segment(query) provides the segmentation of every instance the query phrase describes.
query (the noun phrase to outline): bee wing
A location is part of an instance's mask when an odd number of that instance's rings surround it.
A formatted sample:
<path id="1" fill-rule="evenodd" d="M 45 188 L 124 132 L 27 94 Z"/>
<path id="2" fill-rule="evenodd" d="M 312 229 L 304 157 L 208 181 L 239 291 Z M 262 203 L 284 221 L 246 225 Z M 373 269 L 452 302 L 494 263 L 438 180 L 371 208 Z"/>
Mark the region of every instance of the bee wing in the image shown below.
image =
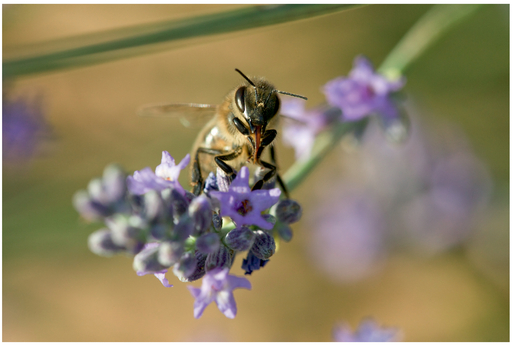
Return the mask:
<path id="1" fill-rule="evenodd" d="M 195 127 L 202 126 L 213 117 L 216 112 L 217 106 L 209 104 L 185 103 L 159 103 L 157 104 L 151 104 L 140 107 L 137 111 L 137 115 L 145 117 L 163 117 L 178 118 L 181 123 L 186 127 Z"/>

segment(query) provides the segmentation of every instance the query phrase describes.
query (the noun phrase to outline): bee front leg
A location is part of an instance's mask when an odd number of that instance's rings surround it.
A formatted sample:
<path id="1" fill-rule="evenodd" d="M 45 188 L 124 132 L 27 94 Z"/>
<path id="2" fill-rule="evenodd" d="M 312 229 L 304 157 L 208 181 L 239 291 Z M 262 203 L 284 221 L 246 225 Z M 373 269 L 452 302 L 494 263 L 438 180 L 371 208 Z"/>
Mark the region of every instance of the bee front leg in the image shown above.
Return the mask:
<path id="1" fill-rule="evenodd" d="M 200 147 L 196 151 L 194 160 L 192 168 L 192 172 L 191 183 L 193 187 L 191 192 L 196 196 L 200 195 L 204 187 L 204 181 L 202 176 L 201 169 L 199 162 L 199 155 L 200 153 L 212 155 L 218 155 L 222 151 L 213 149 Z"/>
<path id="2" fill-rule="evenodd" d="M 226 163 L 226 161 L 228 161 L 232 160 L 236 158 L 242 153 L 242 149 L 238 147 L 238 149 L 228 153 L 216 155 L 214 158 L 216 164 L 228 175 L 229 175 L 232 180 L 237 176 L 236 172 L 233 167 Z"/>
<path id="3" fill-rule="evenodd" d="M 287 199 L 289 199 L 289 195 L 288 190 L 285 185 L 280 175 L 277 171 L 276 175 L 277 181 L 279 185 L 284 192 Z M 273 146 L 270 146 L 270 151 L 271 161 L 273 165 L 277 166 L 276 158 L 275 154 L 275 150 Z"/>

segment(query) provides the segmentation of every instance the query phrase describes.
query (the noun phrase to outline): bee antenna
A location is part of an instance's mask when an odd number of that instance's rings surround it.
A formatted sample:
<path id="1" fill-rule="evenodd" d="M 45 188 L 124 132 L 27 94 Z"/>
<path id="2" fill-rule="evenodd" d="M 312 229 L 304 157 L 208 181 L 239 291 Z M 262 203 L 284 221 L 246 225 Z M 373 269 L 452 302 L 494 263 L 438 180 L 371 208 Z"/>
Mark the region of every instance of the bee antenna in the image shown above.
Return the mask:
<path id="1" fill-rule="evenodd" d="M 306 100 L 307 100 L 307 97 L 295 94 L 282 91 L 278 90 L 273 90 L 279 93 L 295 97 L 300 98 Z"/>
<path id="2" fill-rule="evenodd" d="M 236 67 L 235 71 L 236 71 L 244 78 L 254 87 L 255 87 L 255 84 L 242 72 L 238 69 Z"/>

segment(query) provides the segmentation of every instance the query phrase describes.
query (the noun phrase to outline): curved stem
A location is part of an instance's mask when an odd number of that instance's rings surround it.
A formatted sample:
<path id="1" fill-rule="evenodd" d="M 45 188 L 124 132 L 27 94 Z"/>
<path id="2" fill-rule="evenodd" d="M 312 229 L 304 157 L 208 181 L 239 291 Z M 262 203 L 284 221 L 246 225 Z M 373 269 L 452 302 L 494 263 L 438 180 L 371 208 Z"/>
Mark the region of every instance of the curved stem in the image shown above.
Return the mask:
<path id="1" fill-rule="evenodd" d="M 434 6 L 422 16 L 402 38 L 385 59 L 378 71 L 394 79 L 405 73 L 405 70 L 422 54 L 444 34 L 457 23 L 473 14 L 484 5 L 480 4 L 458 5 L 452 5 L 440 4 Z"/>

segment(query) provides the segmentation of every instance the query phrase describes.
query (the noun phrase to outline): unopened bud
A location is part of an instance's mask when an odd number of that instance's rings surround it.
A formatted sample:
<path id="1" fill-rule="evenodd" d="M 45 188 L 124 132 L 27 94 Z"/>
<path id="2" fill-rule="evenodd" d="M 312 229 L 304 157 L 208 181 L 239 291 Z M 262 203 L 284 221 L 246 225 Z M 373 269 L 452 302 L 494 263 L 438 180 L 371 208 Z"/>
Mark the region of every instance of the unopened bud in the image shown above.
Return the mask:
<path id="1" fill-rule="evenodd" d="M 215 268 L 223 268 L 227 267 L 230 268 L 232 264 L 232 251 L 222 244 L 217 251 L 209 254 L 207 256 L 205 264 L 205 271 L 207 272 Z"/>
<path id="2" fill-rule="evenodd" d="M 128 217 L 124 215 L 120 214 L 116 214 L 113 216 L 105 219 L 106 224 L 112 232 L 112 239 L 115 244 L 119 246 L 127 248 L 132 253 L 138 252 L 138 248 L 140 249 L 142 233 L 142 229 L 138 226 L 143 224 L 135 221 L 136 217 Z"/>
<path id="3" fill-rule="evenodd" d="M 145 245 L 145 248 L 138 253 L 134 258 L 133 267 L 136 272 L 147 273 L 156 273 L 161 271 L 167 267 L 160 264 L 158 260 L 159 243 L 150 243 Z"/>
<path id="4" fill-rule="evenodd" d="M 189 215 L 185 214 L 179 219 L 179 220 L 177 224 L 175 226 L 172 232 L 171 238 L 173 241 L 177 241 L 179 242 L 183 241 L 189 237 L 192 234 L 193 230 L 193 223 Z"/>
<path id="5" fill-rule="evenodd" d="M 173 269 L 173 273 L 182 281 L 188 281 L 186 279 L 195 272 L 197 264 L 196 258 L 194 254 L 188 252 L 183 255 L 178 262 L 174 265 Z"/>
<path id="6" fill-rule="evenodd" d="M 218 213 L 213 213 L 212 218 L 212 224 L 214 228 L 216 231 L 220 231 L 222 227 L 222 219 Z"/>
<path id="7" fill-rule="evenodd" d="M 164 266 L 168 267 L 177 263 L 180 259 L 184 252 L 184 245 L 180 242 L 171 241 L 169 242 L 164 242 L 160 245 L 158 255 L 158 261 Z"/>
<path id="8" fill-rule="evenodd" d="M 193 200 L 189 206 L 189 214 L 192 219 L 193 223 L 193 235 L 198 236 L 208 231 L 210 228 L 212 220 L 212 209 L 208 196 L 202 195 Z"/>
<path id="9" fill-rule="evenodd" d="M 217 170 L 216 176 L 217 180 L 218 190 L 222 192 L 227 192 L 232 181 L 230 177 L 223 170 L 218 167 Z"/>
<path id="10" fill-rule="evenodd" d="M 91 251 L 96 254 L 102 256 L 111 256 L 124 250 L 124 248 L 115 244 L 112 239 L 112 234 L 110 230 L 106 229 L 101 229 L 91 234 L 88 239 L 88 246 Z"/>
<path id="11" fill-rule="evenodd" d="M 173 216 L 177 219 L 185 213 L 187 212 L 189 204 L 188 200 L 176 189 L 172 188 L 174 189 L 171 189 L 170 198 L 170 205 L 172 210 Z"/>
<path id="12" fill-rule="evenodd" d="M 276 208 L 276 216 L 279 221 L 288 224 L 298 222 L 302 215 L 302 209 L 299 203 L 293 200 L 289 199 L 284 199 L 286 200 L 281 200 L 278 204 Z"/>
<path id="13" fill-rule="evenodd" d="M 259 230 L 254 232 L 256 236 L 252 247 L 250 250 L 256 257 L 260 259 L 265 260 L 269 259 L 275 252 L 276 247 L 273 237 L 264 231 Z"/>
<path id="14" fill-rule="evenodd" d="M 156 222 L 164 218 L 165 210 L 165 206 L 161 196 L 156 190 L 152 190 L 143 195 L 144 201 L 144 216 L 148 221 L 152 222 Z"/>
<path id="15" fill-rule="evenodd" d="M 192 273 L 187 276 L 178 274 L 177 273 L 174 267 L 174 272 L 177 277 L 183 282 L 191 282 L 197 280 L 201 278 L 205 275 L 205 269 L 206 255 L 199 252 L 200 251 L 195 251 L 195 262 L 196 264 Z"/>
<path id="16" fill-rule="evenodd" d="M 255 237 L 254 232 L 245 226 L 241 226 L 243 227 L 232 230 L 227 234 L 225 238 L 225 242 L 230 249 L 237 251 L 245 251 L 251 248 L 253 244 Z"/>
<path id="17" fill-rule="evenodd" d="M 283 223 L 279 223 L 276 228 L 278 230 L 276 230 L 280 238 L 286 242 L 288 242 L 292 239 L 293 235 L 292 230 L 287 224 Z"/>
<path id="18" fill-rule="evenodd" d="M 212 253 L 218 250 L 220 246 L 220 242 L 218 234 L 212 233 L 207 233 L 197 238 L 196 243 L 196 248 L 201 252 L 207 254 Z"/>

